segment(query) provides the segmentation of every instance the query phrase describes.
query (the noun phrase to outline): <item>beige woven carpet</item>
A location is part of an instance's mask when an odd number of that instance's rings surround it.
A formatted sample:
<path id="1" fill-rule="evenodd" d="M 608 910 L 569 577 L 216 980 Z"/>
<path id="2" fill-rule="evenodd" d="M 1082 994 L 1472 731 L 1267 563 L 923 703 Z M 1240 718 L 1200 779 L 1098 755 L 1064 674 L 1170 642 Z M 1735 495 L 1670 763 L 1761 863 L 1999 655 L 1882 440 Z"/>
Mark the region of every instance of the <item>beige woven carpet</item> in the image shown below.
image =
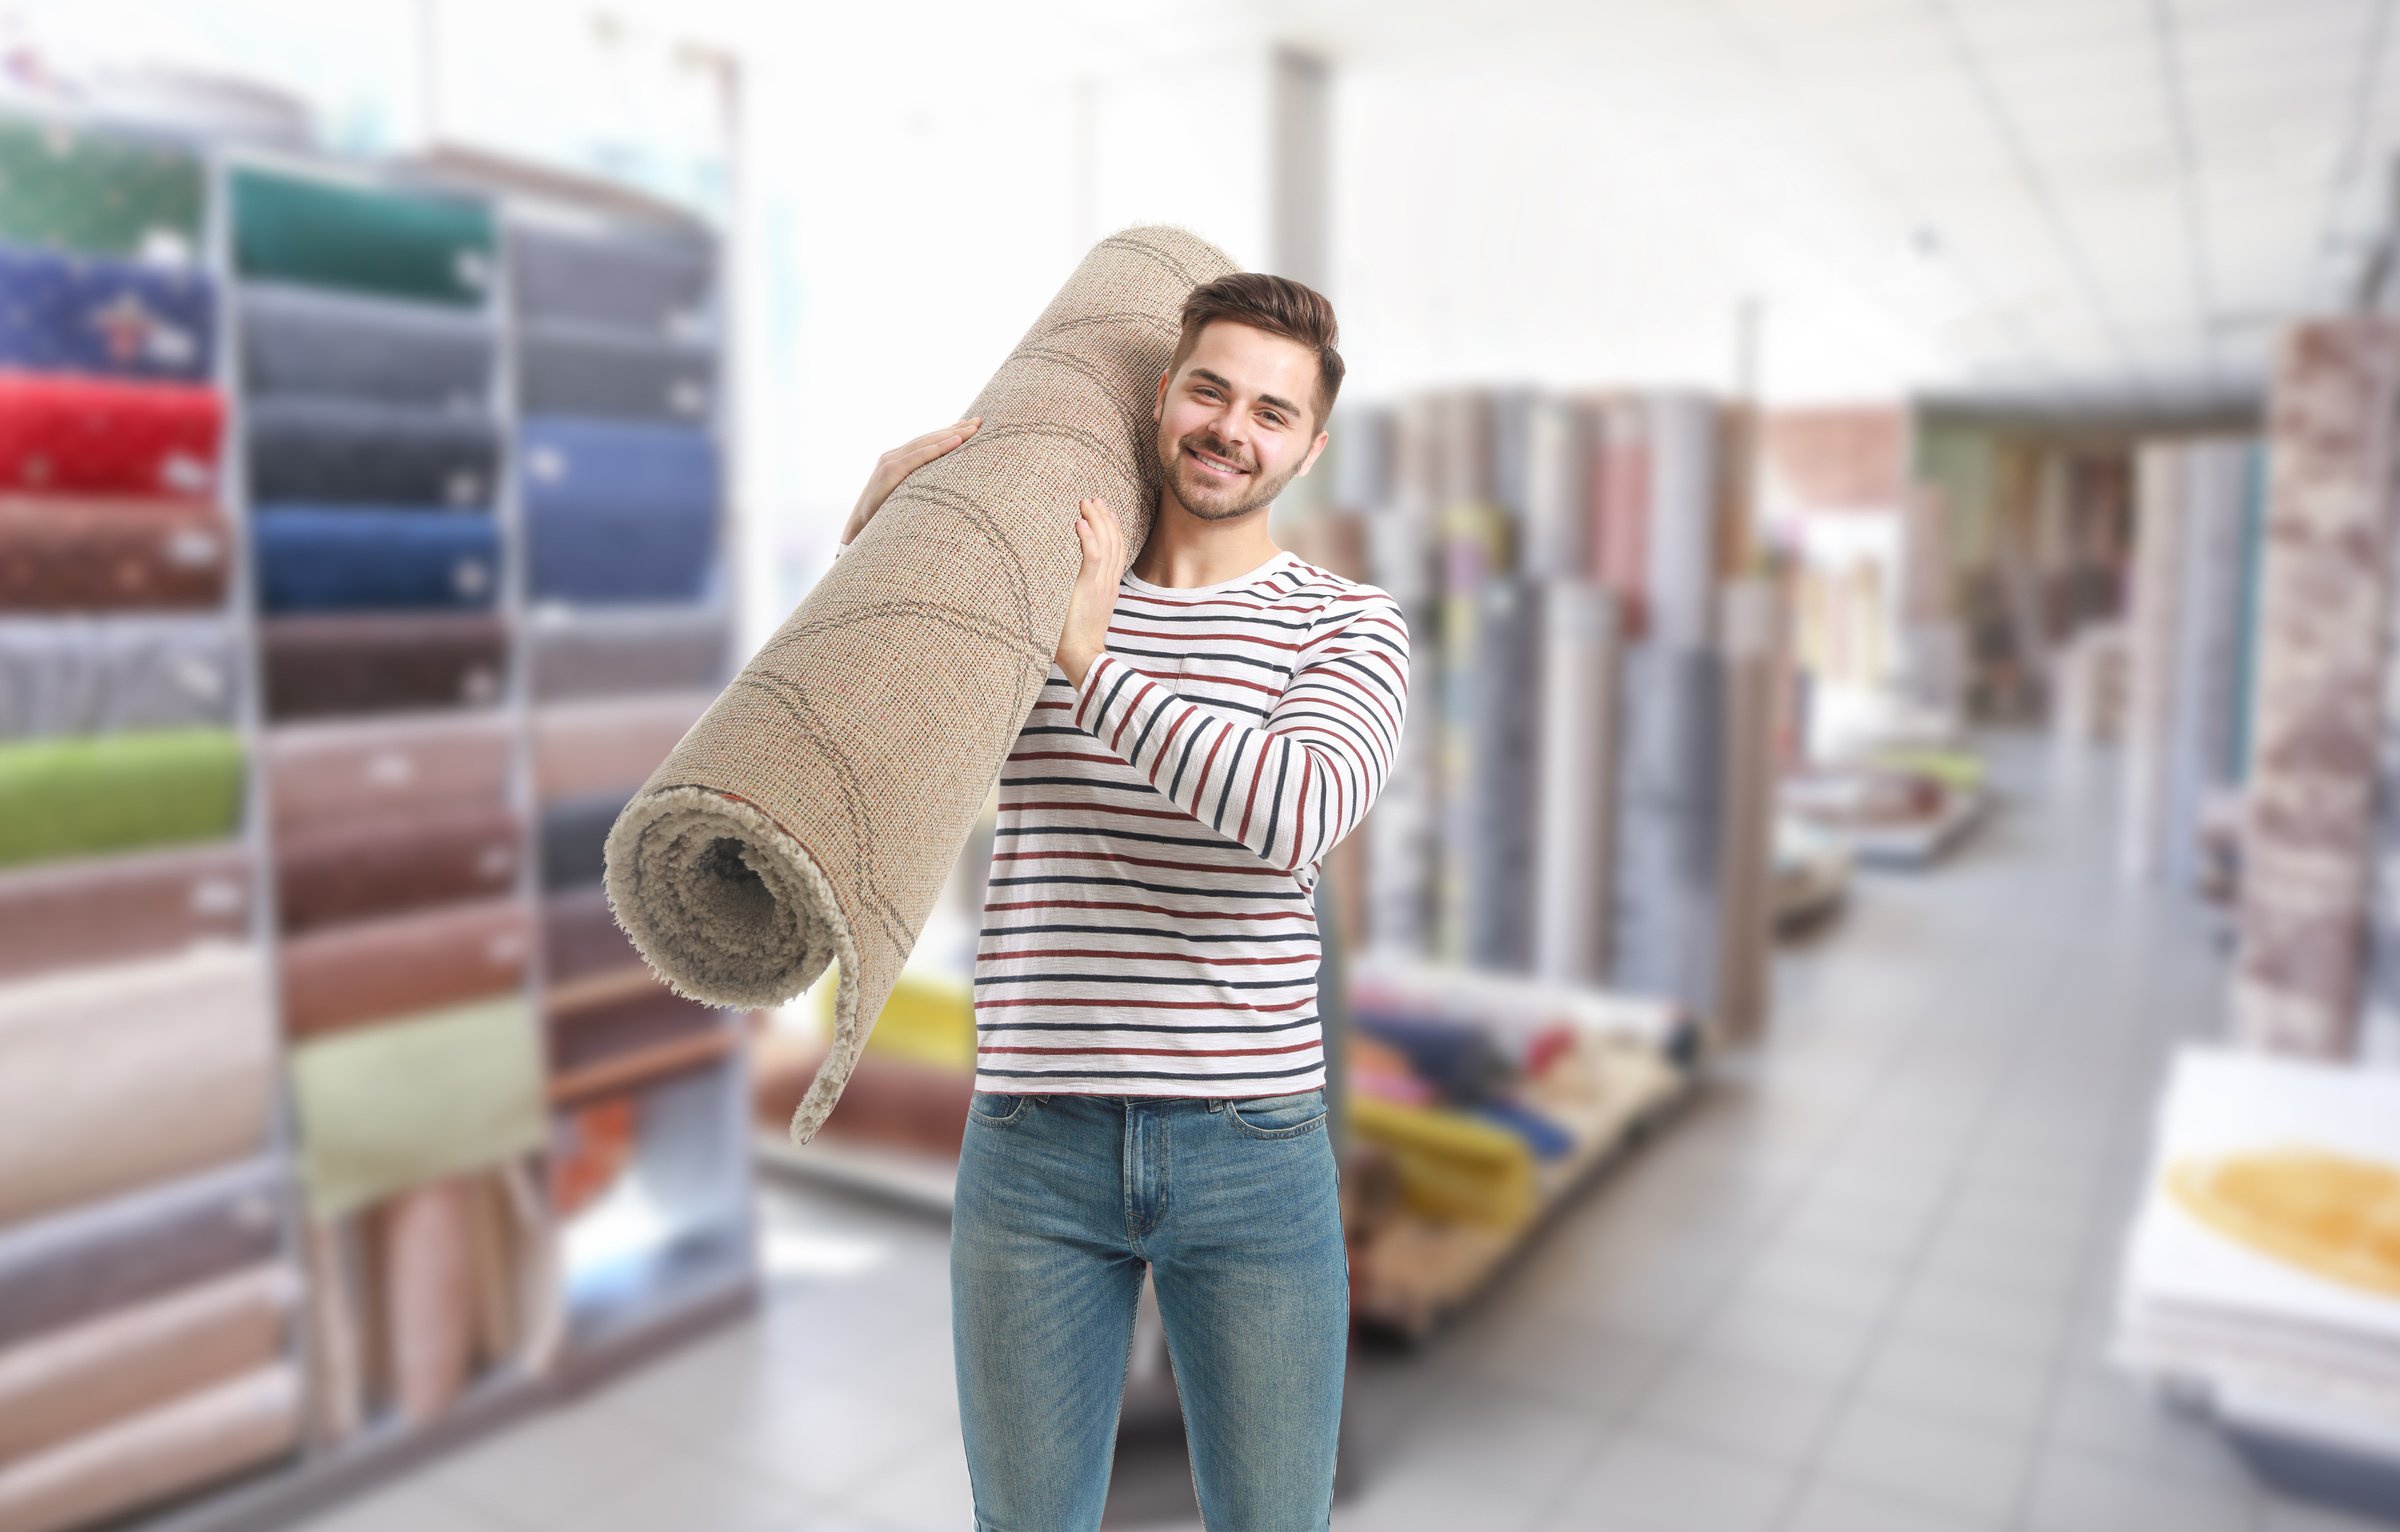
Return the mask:
<path id="1" fill-rule="evenodd" d="M 914 473 L 627 803 L 605 846 L 611 909 L 642 955 L 676 991 L 714 1006 L 771 1007 L 802 993 L 838 958 L 835 1039 L 789 1125 L 793 1141 L 805 1144 L 830 1112 L 1049 671 L 1081 556 L 1074 528 L 1081 497 L 1100 495 L 1121 516 L 1129 560 L 1142 548 L 1157 494 L 1150 411 L 1191 289 L 1236 268 L 1217 248 L 1179 228 L 1135 226 L 1097 244 L 965 413 L 984 420 L 970 441 Z"/>

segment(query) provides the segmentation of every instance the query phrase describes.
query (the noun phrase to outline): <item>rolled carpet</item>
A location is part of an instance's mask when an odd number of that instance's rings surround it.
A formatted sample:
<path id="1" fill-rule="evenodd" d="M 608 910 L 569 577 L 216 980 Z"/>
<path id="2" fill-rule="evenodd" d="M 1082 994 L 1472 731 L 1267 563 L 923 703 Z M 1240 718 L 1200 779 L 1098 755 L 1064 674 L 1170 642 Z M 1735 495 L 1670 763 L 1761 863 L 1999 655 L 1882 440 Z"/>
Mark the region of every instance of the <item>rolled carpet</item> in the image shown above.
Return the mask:
<path id="1" fill-rule="evenodd" d="M 0 1353 L 22 1346 L 48 1334 L 274 1257 L 278 1246 L 290 1170 L 279 1147 L 273 1153 L 143 1186 L 120 1196 L 93 1200 L 0 1233 Z"/>
<path id="2" fill-rule="evenodd" d="M 1157 492 L 1150 407 L 1178 334 L 1181 305 L 1194 287 L 1235 269 L 1220 250 L 1180 228 L 1136 226 L 1098 242 L 967 410 L 984 421 L 974 438 L 912 474 L 624 807 L 605 844 L 610 905 L 645 959 L 678 991 L 709 1004 L 749 1008 L 788 1002 L 839 960 L 833 1043 L 789 1124 L 792 1140 L 807 1143 L 832 1108 L 1047 676 L 1081 557 L 1074 526 L 1080 497 L 1099 495 L 1119 514 L 1129 560 L 1144 545 Z"/>
<path id="3" fill-rule="evenodd" d="M 239 828 L 246 766 L 242 736 L 232 728 L 205 726 L 0 743 L 0 867 L 226 838 Z"/>

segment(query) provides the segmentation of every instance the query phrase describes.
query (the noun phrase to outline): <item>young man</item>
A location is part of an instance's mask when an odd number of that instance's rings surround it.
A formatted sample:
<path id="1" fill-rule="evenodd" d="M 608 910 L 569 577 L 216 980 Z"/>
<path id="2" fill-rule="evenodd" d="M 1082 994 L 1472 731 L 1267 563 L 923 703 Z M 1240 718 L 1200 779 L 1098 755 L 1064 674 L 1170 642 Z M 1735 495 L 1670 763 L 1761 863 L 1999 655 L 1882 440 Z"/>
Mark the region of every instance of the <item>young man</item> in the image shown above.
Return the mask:
<path id="1" fill-rule="evenodd" d="M 1243 272 L 1194 290 L 1153 409 L 1161 493 L 1149 539 L 1131 569 L 1114 513 L 1097 499 L 1078 508 L 1082 564 L 1048 681 L 1006 763 L 974 980 L 979 1062 L 956 1188 L 951 1265 L 957 1383 L 978 1528 L 1038 1532 L 1097 1528 L 1105 1499 L 1141 1281 L 1154 1280 L 1187 1424 L 1195 1489 L 1206 1525 L 1229 1532 L 1316 1532 L 1328 1526 L 1348 1324 L 1348 1267 L 1326 1111 L 1316 988 L 1321 947 L 1311 901 L 1324 855 L 1366 815 L 1394 761 L 1406 705 L 1409 635 L 1394 598 L 1280 551 L 1267 536 L 1273 498 L 1318 459 L 1343 371 L 1330 304 L 1298 282 Z M 972 435 L 972 419 L 886 454 L 844 532 L 845 545 L 904 476 Z"/>

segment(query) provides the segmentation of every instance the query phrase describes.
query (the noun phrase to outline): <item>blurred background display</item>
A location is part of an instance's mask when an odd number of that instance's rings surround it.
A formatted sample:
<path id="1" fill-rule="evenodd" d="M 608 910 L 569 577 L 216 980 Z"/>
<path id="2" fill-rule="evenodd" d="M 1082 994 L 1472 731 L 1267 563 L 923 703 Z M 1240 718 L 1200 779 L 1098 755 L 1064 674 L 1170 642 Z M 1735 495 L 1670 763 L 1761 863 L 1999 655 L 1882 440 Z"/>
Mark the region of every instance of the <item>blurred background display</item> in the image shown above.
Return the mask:
<path id="1" fill-rule="evenodd" d="M 795 1147 L 785 1126 L 832 1044 L 836 982 L 758 1011 L 702 1006 L 651 971 L 611 911 L 603 845 L 619 811 L 822 576 L 876 456 L 959 414 L 1096 239 L 1169 222 L 1332 300 L 1348 372 L 1323 459 L 1273 507 L 1276 546 L 1396 598 L 1411 631 L 1410 716 L 1384 793 L 1314 886 L 1352 1310 L 1336 1525 L 1505 1532 L 2324 1532 L 2400 1524 L 2400 34 L 2385 0 L 1652 0 L 848 8 L 714 0 L 0 0 L 0 1532 L 954 1529 L 973 1519 L 951 1357 L 947 1222 L 978 1050 L 974 967 L 1000 803 L 994 787 L 823 1134 Z M 1106 1526 L 1200 1527 L 1164 1329 L 1145 1293 L 1130 1358 Z"/>

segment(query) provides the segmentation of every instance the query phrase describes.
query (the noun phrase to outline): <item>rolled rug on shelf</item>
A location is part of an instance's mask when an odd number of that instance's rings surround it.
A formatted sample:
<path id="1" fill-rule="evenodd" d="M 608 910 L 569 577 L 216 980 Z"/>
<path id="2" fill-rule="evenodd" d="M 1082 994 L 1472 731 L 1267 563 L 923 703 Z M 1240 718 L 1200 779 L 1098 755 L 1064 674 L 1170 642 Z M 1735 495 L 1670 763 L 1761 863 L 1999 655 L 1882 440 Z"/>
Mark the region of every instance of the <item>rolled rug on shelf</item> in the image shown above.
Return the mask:
<path id="1" fill-rule="evenodd" d="M 630 334 L 682 341 L 702 340 L 710 335 L 714 261 L 711 246 L 699 240 L 670 235 L 641 240 L 524 220 L 511 224 L 510 276 L 517 312 L 528 323 L 568 322 L 607 326 Z"/>
<path id="2" fill-rule="evenodd" d="M 278 1152 L 148 1185 L 0 1231 L 0 1347 L 9 1348 L 270 1259 L 277 1253 L 291 1172 Z"/>
<path id="3" fill-rule="evenodd" d="M 520 989 L 535 939 L 532 911 L 512 895 L 341 925 L 285 940 L 281 952 L 285 1035 L 295 1040 L 377 1024 L 394 1016 L 467 1002 Z"/>
<path id="4" fill-rule="evenodd" d="M 616 791 L 630 793 L 677 744 L 714 700 L 714 690 L 655 694 L 631 699 L 616 698 L 541 707 L 532 712 L 532 751 L 536 797 L 544 802 Z"/>
<path id="5" fill-rule="evenodd" d="M 234 261 L 239 275 L 470 307 L 483 306 L 493 283 L 496 229 L 488 206 L 457 197 L 400 192 L 345 181 L 244 167 L 234 171 L 229 184 Z"/>
<path id="6" fill-rule="evenodd" d="M 646 960 L 679 991 L 710 1004 L 748 1008 L 784 1004 L 839 961 L 835 1032 L 826 1061 L 794 1111 L 789 1136 L 805 1144 L 828 1115 L 1049 673 L 1081 555 L 1074 527 L 1080 498 L 1101 496 L 1119 516 L 1129 560 L 1143 547 L 1158 492 L 1151 407 L 1178 333 L 1181 305 L 1195 287 L 1235 269 L 1221 251 L 1181 229 L 1141 226 L 1099 242 L 970 407 L 984 424 L 971 440 L 914 472 L 625 807 L 605 843 L 611 905 Z"/>
<path id="7" fill-rule="evenodd" d="M 518 365 L 521 407 L 529 414 L 603 417 L 704 424 L 712 413 L 717 352 L 711 347 L 597 328 L 527 325 Z"/>
<path id="8" fill-rule="evenodd" d="M 233 531 L 223 512 L 209 504 L 176 500 L 14 496 L 0 499 L 0 610 L 49 614 L 134 608 L 147 609 L 222 608 L 232 565 Z"/>
<path id="9" fill-rule="evenodd" d="M 37 494 L 154 496 L 206 501 L 216 492 L 224 408 L 220 394 L 208 387 L 0 371 L 0 491 Z"/>
<path id="10" fill-rule="evenodd" d="M 512 889 L 525 855 L 526 827 L 515 809 L 494 801 L 436 811 L 362 816 L 279 838 L 275 846 L 276 884 L 282 930 L 291 934 L 463 901 L 502 897 Z"/>
<path id="11" fill-rule="evenodd" d="M 528 594 L 537 606 L 560 603 L 593 605 L 672 602 L 691 603 L 708 600 L 718 564 L 720 513 L 714 504 L 660 502 L 651 506 L 603 504 L 581 509 L 546 501 L 528 501 L 523 543 Z"/>
<path id="12" fill-rule="evenodd" d="M 68 736 L 0 743 L 0 868 L 86 855 L 224 839 L 237 834 L 243 801 L 245 760 L 242 736 L 230 727 L 192 727 L 117 734 Z"/>
<path id="13" fill-rule="evenodd" d="M 517 456 L 524 503 L 529 513 L 558 512 L 570 517 L 626 513 L 685 519 L 697 514 L 715 515 L 722 501 L 722 464 L 714 437 L 691 425 L 629 420 L 529 415 L 521 421 Z"/>
<path id="14" fill-rule="evenodd" d="M 256 504 L 295 503 L 462 510 L 490 508 L 497 492 L 502 450 L 499 423 L 487 414 L 470 414 L 419 405 L 400 405 L 322 397 L 266 397 L 250 403 L 245 417 L 249 494 Z"/>
<path id="15" fill-rule="evenodd" d="M 322 507 L 280 505 L 257 508 L 251 518 L 260 612 L 270 615 L 388 610 L 487 609 L 497 602 L 502 539 L 498 520 L 483 512 L 452 514 L 414 508 Z"/>
<path id="16" fill-rule="evenodd" d="M 199 727 L 233 728 L 238 722 L 242 679 L 247 668 L 238 632 L 230 620 L 216 615 L 126 616 L 24 619 L 0 617 L 0 740 Z"/>
<path id="17" fill-rule="evenodd" d="M 80 858 L 0 874 L 0 982 L 54 970 L 162 955 L 207 938 L 238 940 L 248 932 L 255 871 L 246 845 L 228 840 L 191 847 Z"/>
<path id="18" fill-rule="evenodd" d="M 269 1142 L 274 1056 L 265 962 L 257 948 L 213 942 L 161 960 L 67 971 L 0 987 L 0 1226 L 257 1153 Z"/>
<path id="19" fill-rule="evenodd" d="M 201 259 L 206 202 L 205 170 L 193 149 L 159 136 L 77 128 L 57 122 L 15 117 L 0 122 L 0 226 L 25 243 L 91 255 L 188 264 Z"/>
<path id="20" fill-rule="evenodd" d="M 435 815 L 476 805 L 506 805 L 517 735 L 515 721 L 501 712 L 450 712 L 298 723 L 266 731 L 267 811 L 278 840 L 320 829 L 339 829 L 360 817 L 405 814 Z"/>
<path id="21" fill-rule="evenodd" d="M 549 1133 L 539 1019 L 522 995 L 508 994 L 303 1040 L 287 1052 L 308 1211 L 317 1220 L 333 1220 L 401 1190 L 451 1174 L 493 1168 L 544 1146 Z"/>
<path id="22" fill-rule="evenodd" d="M 209 377 L 214 351 L 214 286 L 206 271 L 84 256 L 74 257 L 17 244 L 0 243 L 0 291 L 10 300 L 0 307 L 0 367 L 172 381 L 202 381 Z"/>
<path id="23" fill-rule="evenodd" d="M 505 622 L 496 612 L 446 613 L 332 613 L 282 617 L 260 624 L 265 713 L 269 722 L 450 707 L 485 708 L 501 700 L 508 646 Z"/>
<path id="24" fill-rule="evenodd" d="M 181 1397 L 22 1461 L 0 1465 L 0 1532 L 65 1532 L 223 1477 L 288 1452 L 299 1444 L 305 1390 L 299 1367 L 280 1358 L 246 1374 Z"/>
<path id="25" fill-rule="evenodd" d="M 528 689 L 537 705 L 655 692 L 720 687 L 727 669 L 731 634 L 728 615 L 720 610 L 679 605 L 580 610 L 563 606 L 537 607 L 528 614 Z"/>
<path id="26" fill-rule="evenodd" d="M 117 1422 L 280 1358 L 285 1353 L 287 1329 L 301 1293 L 300 1272 L 280 1257 L 115 1310 L 0 1351 L 0 1462 L 11 1461 Z"/>
<path id="27" fill-rule="evenodd" d="M 296 286 L 251 283 L 243 285 L 239 297 L 244 386 L 250 398 L 306 397 L 357 400 L 393 405 L 434 407 L 456 414 L 490 413 L 499 333 L 488 316 L 473 311 Z"/>

